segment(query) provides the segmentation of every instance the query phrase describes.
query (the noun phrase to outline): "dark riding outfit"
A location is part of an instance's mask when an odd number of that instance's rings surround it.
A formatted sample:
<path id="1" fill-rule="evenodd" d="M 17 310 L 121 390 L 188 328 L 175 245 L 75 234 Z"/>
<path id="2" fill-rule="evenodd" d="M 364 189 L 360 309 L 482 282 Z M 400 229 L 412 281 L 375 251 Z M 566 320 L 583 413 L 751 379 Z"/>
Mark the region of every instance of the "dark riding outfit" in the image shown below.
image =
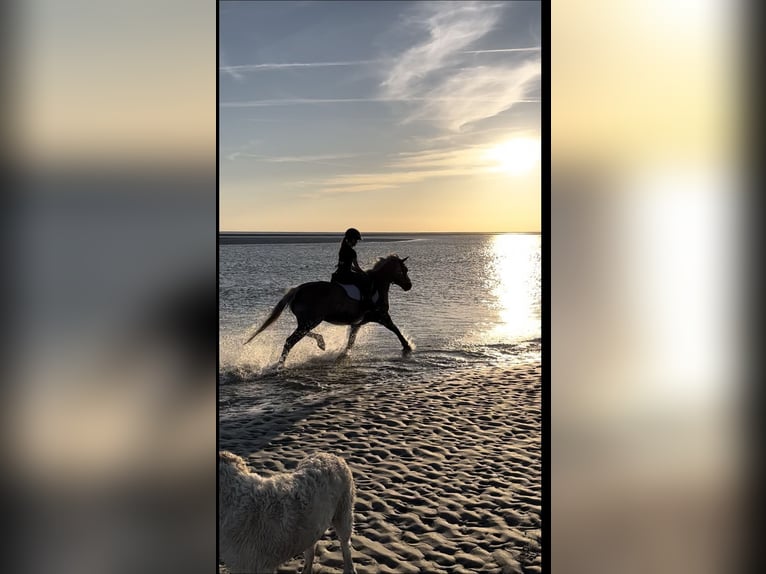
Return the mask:
<path id="1" fill-rule="evenodd" d="M 353 249 L 356 242 L 362 239 L 360 232 L 356 228 L 351 228 L 346 231 L 338 253 L 338 260 L 337 269 L 332 275 L 331 281 L 340 283 L 356 285 L 360 290 L 363 300 L 369 299 L 371 295 L 372 282 L 370 278 L 360 267 L 358 263 L 356 251 Z"/>

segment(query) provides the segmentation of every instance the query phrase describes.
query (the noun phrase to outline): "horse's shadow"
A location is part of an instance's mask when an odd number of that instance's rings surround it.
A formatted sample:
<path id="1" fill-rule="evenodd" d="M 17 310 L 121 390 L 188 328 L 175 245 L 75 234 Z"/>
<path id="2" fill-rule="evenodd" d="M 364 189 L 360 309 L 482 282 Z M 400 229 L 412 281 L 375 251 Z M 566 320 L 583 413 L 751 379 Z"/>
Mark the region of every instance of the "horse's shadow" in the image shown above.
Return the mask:
<path id="1" fill-rule="evenodd" d="M 264 415 L 255 416 L 244 413 L 231 416 L 219 424 L 219 448 L 230 451 L 241 456 L 246 457 L 253 452 L 263 450 L 277 438 L 286 434 L 300 422 L 308 418 L 316 412 L 332 404 L 332 397 L 327 396 L 301 405 L 297 407 L 293 406 L 280 410 L 271 411 Z"/>
<path id="2" fill-rule="evenodd" d="M 276 370 L 269 369 L 265 384 L 276 388 L 276 392 L 265 390 L 264 396 L 269 396 L 259 413 L 255 414 L 246 409 L 241 412 L 232 413 L 219 420 L 219 449 L 225 449 L 244 457 L 254 452 L 266 449 L 281 437 L 285 437 L 302 421 L 358 392 L 359 387 L 369 382 L 369 375 L 345 365 L 336 370 L 325 371 L 319 382 L 317 378 L 316 361 L 327 363 L 327 358 L 322 358 L 303 364 Z M 246 404 L 253 401 L 252 397 L 240 397 L 232 400 Z"/>

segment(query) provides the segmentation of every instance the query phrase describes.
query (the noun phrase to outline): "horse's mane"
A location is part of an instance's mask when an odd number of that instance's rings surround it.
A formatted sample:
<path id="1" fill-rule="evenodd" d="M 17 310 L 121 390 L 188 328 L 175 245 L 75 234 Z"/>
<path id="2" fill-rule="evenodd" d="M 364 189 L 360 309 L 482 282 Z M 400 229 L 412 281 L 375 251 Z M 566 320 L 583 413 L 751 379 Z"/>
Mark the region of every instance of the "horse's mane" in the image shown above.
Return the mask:
<path id="1" fill-rule="evenodd" d="M 381 268 L 387 263 L 391 260 L 396 259 L 401 259 L 397 254 L 391 254 L 385 257 L 379 257 L 377 261 L 375 262 L 371 271 L 377 271 Z"/>

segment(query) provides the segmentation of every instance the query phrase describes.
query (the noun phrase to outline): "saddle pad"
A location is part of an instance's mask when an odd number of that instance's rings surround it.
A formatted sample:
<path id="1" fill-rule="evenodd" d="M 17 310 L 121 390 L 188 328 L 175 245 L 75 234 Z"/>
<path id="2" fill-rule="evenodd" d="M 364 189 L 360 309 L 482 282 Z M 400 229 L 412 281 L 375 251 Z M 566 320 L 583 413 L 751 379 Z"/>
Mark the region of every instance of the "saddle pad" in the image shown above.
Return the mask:
<path id="1" fill-rule="evenodd" d="M 344 289 L 349 297 L 357 301 L 361 301 L 361 294 L 359 289 L 356 285 L 348 284 L 340 284 Z M 371 298 L 373 303 L 377 303 L 379 297 L 377 289 Z"/>
<path id="2" fill-rule="evenodd" d="M 361 294 L 359 289 L 357 286 L 350 284 L 340 284 L 345 290 L 348 296 L 353 299 L 359 301 L 361 300 Z"/>

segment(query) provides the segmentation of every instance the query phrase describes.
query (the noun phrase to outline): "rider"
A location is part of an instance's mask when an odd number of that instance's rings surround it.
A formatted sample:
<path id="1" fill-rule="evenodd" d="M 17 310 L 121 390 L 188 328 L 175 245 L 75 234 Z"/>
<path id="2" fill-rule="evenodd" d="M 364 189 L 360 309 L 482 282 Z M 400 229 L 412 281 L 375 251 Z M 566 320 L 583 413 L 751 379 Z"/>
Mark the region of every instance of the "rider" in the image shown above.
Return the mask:
<path id="1" fill-rule="evenodd" d="M 342 283 L 349 283 L 357 285 L 360 289 L 363 300 L 368 299 L 370 295 L 371 279 L 364 270 L 362 270 L 357 261 L 357 255 L 354 247 L 362 238 L 360 232 L 354 228 L 350 228 L 346 230 L 339 250 L 337 270 L 332 275 L 332 281 Z"/>

